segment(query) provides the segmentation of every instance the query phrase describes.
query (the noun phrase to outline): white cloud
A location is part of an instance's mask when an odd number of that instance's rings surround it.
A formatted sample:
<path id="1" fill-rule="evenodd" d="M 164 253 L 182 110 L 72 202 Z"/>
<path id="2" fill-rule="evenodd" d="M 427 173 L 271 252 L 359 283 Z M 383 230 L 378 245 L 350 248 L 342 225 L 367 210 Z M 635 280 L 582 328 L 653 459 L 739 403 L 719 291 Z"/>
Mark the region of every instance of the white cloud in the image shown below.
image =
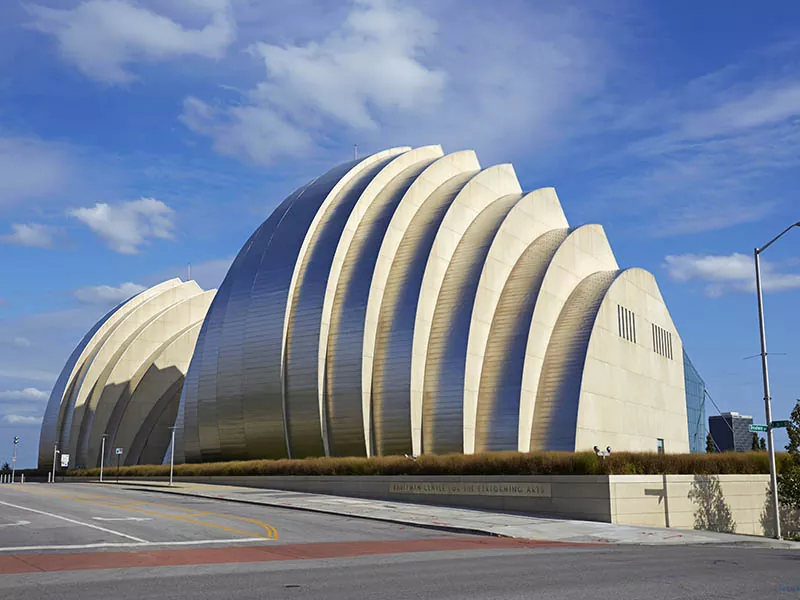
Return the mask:
<path id="1" fill-rule="evenodd" d="M 609 208 L 648 222 L 647 233 L 657 236 L 688 234 L 721 229 L 759 220 L 795 201 L 793 186 L 777 183 L 783 175 L 792 176 L 800 166 L 800 74 L 772 73 L 765 67 L 757 76 L 750 73 L 752 65 L 733 65 L 705 75 L 634 106 L 620 105 L 603 135 L 627 135 L 628 145 L 616 151 L 592 152 L 605 157 L 599 162 L 602 169 L 613 174 L 595 185 L 598 196 L 593 201 L 597 214 L 607 212 Z"/>
<path id="2" fill-rule="evenodd" d="M 45 225 L 34 223 L 28 224 L 12 224 L 13 233 L 4 235 L 0 235 L 0 241 L 7 243 L 29 247 L 46 248 L 52 247 L 54 242 L 53 238 L 54 228 Z"/>
<path id="3" fill-rule="evenodd" d="M 12 340 L 12 344 L 17 347 L 22 348 L 27 348 L 31 346 L 32 342 L 26 338 L 21 336 L 17 336 Z"/>
<path id="4" fill-rule="evenodd" d="M 49 393 L 32 387 L 16 390 L 0 391 L 0 401 L 46 401 L 49 397 Z"/>
<path id="5" fill-rule="evenodd" d="M 90 78 L 100 81 L 115 84 L 133 81 L 137 78 L 125 68 L 132 63 L 162 61 L 184 56 L 194 55 L 218 60 L 235 38 L 235 28 L 228 1 L 211 1 L 184 3 L 186 8 L 204 13 L 209 21 L 201 29 L 189 29 L 169 17 L 128 0 L 87 0 L 70 9 L 54 9 L 39 5 L 28 5 L 27 9 L 33 18 L 32 28 L 55 37 L 62 57 Z"/>
<path id="6" fill-rule="evenodd" d="M 43 417 L 38 417 L 12 414 L 4 416 L 4 420 L 10 424 L 31 425 L 37 425 L 41 423 Z"/>
<path id="7" fill-rule="evenodd" d="M 149 238 L 171 239 L 174 228 L 173 220 L 174 212 L 169 206 L 153 198 L 142 198 L 136 201 L 126 202 L 113 206 L 106 203 L 97 203 L 94 207 L 74 209 L 67 213 L 80 220 L 99 236 L 115 251 L 124 254 L 137 254 L 141 246 L 149 243 Z"/>
<path id="8" fill-rule="evenodd" d="M 755 275 L 753 257 L 738 253 L 727 255 L 700 255 L 694 254 L 670 255 L 665 258 L 665 267 L 671 279 L 682 282 L 698 281 L 705 284 L 704 290 L 707 295 L 715 297 L 731 291 L 742 292 L 755 292 Z M 765 292 L 776 292 L 800 288 L 800 273 L 789 273 L 781 272 L 778 266 L 762 259 L 761 263 L 763 288 Z"/>
<path id="9" fill-rule="evenodd" d="M 69 179 L 70 163 L 63 150 L 56 144 L 49 144 L 33 138 L 0 138 L 0 209 L 21 203 L 30 198 L 43 196 L 61 191 Z"/>
<path id="10" fill-rule="evenodd" d="M 474 4 L 467 10 L 452 2 L 410 4 L 384 0 L 356 0 L 342 22 L 337 15 L 328 18 L 340 23 L 321 34 L 300 31 L 293 42 L 257 41 L 249 49 L 251 55 L 264 63 L 265 78 L 233 104 L 211 103 L 192 97 L 186 99 L 182 120 L 191 130 L 212 137 L 216 151 L 263 163 L 320 149 L 340 150 L 357 141 L 364 147 L 438 142 L 454 147 L 491 147 L 507 152 L 514 146 L 543 151 L 548 143 L 564 133 L 568 109 L 597 90 L 610 63 L 601 39 L 605 26 L 590 9 L 576 10 L 565 3 L 551 6 L 511 1 L 501 6 Z M 292 40 L 292 29 L 275 38 Z"/>
<path id="11" fill-rule="evenodd" d="M 72 292 L 74 297 L 81 302 L 87 304 L 103 304 L 112 305 L 117 304 L 145 290 L 144 286 L 130 282 L 126 282 L 116 287 L 107 285 L 93 286 L 89 286 L 77 289 Z"/>

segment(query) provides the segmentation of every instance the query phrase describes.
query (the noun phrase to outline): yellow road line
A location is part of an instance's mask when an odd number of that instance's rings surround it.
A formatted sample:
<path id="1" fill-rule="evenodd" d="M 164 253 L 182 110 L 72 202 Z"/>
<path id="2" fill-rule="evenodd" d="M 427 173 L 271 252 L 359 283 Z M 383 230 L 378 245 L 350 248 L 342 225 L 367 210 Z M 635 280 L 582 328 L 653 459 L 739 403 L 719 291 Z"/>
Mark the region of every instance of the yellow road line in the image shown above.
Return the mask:
<path id="1" fill-rule="evenodd" d="M 193 511 L 192 515 L 214 516 L 243 521 L 258 525 L 267 532 L 266 536 L 190 518 L 186 516 L 165 514 L 132 507 L 140 505 L 150 505 L 168 509 L 185 511 L 190 510 L 151 502 L 143 502 L 127 503 L 122 505 L 87 499 L 91 497 L 107 498 L 116 499 L 109 496 L 91 494 L 83 497 L 67 495 L 48 491 L 25 488 L 26 492 L 62 498 L 113 508 L 164 518 L 173 519 L 200 525 L 250 537 L 254 536 L 274 540 L 278 539 L 277 530 L 271 525 L 250 518 L 203 511 Z"/>

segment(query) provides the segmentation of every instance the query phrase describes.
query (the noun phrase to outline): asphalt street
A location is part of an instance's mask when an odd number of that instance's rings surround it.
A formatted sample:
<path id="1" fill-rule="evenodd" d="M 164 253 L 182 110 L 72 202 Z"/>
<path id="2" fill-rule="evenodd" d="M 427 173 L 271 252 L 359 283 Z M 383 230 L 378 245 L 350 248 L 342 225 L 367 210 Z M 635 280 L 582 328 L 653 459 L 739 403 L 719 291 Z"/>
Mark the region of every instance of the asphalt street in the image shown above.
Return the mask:
<path id="1" fill-rule="evenodd" d="M 367 520 L 87 484 L 24 485 L 0 485 L 0 599 L 170 599 L 311 598 L 347 599 L 358 598 L 594 598 L 800 598 L 800 551 L 778 550 L 737 546 L 645 547 L 530 543 L 500 538 L 468 536 Z"/>

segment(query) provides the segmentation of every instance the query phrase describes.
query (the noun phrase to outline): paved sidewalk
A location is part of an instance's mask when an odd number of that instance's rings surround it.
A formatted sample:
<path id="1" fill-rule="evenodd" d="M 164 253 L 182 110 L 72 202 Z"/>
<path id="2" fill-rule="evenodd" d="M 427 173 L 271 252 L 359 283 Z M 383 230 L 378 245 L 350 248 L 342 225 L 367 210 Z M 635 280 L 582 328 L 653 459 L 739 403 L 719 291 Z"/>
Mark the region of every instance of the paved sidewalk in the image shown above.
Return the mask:
<path id="1" fill-rule="evenodd" d="M 639 527 L 606 523 L 530 516 L 487 511 L 297 492 L 256 488 L 177 482 L 171 488 L 164 482 L 128 480 L 115 485 L 139 489 L 291 509 L 302 510 L 405 524 L 450 531 L 546 541 L 638 545 L 667 545 L 730 544 L 789 549 L 800 549 L 800 543 L 772 540 L 755 536 L 727 534 L 704 531 Z"/>

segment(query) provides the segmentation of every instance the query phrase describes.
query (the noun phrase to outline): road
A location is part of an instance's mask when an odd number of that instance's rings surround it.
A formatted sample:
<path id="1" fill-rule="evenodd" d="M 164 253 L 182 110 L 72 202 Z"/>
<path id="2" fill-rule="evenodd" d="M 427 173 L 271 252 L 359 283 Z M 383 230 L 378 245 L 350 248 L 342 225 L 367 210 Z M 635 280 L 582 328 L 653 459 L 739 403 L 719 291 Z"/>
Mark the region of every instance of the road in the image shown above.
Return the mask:
<path id="1" fill-rule="evenodd" d="M 54 485 L 0 485 L 0 599 L 91 599 L 142 600 L 162 598 L 181 600 L 264 598 L 437 598 L 619 598 L 800 598 L 800 551 L 717 546 L 675 547 L 633 547 L 546 543 L 461 535 L 388 523 L 107 486 L 61 483 Z"/>

